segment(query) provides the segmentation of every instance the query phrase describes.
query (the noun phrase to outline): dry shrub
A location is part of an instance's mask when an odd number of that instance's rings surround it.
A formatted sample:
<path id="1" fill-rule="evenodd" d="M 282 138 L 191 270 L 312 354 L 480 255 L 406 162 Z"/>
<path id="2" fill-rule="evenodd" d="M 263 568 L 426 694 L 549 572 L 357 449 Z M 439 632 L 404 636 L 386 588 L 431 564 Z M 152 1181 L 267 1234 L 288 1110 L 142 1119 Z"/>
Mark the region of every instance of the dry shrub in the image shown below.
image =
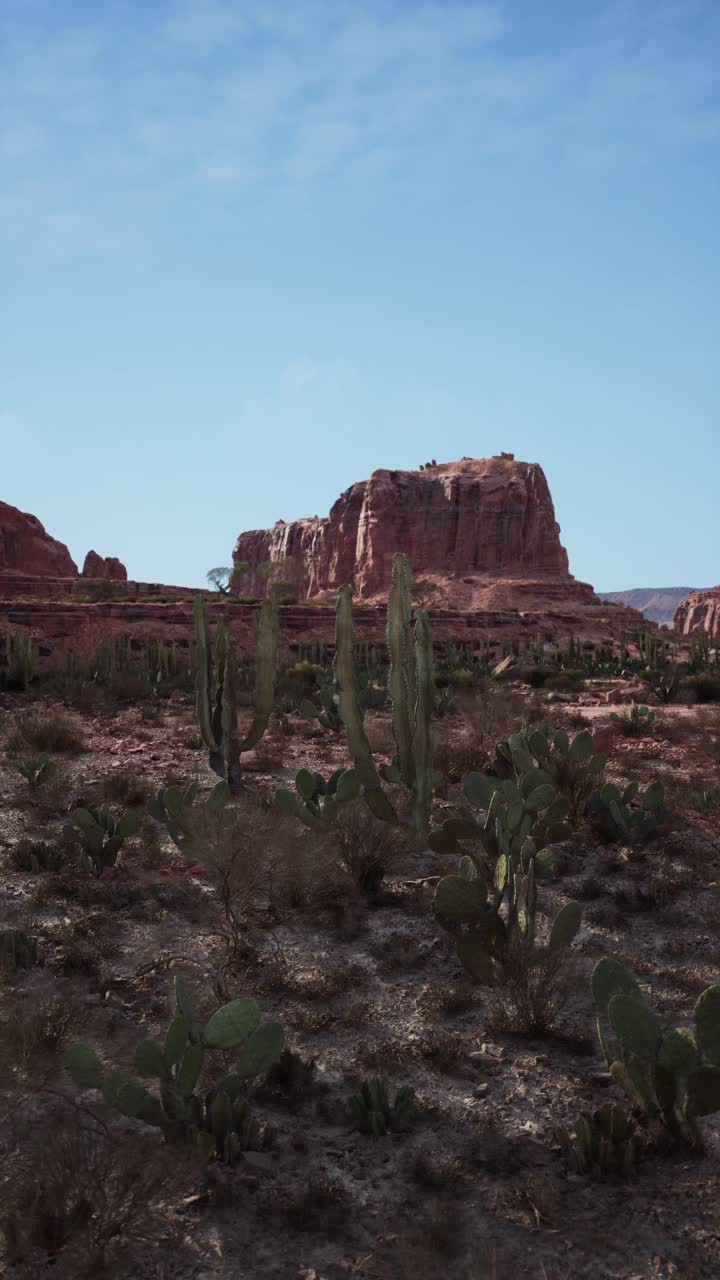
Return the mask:
<path id="1" fill-rule="evenodd" d="M 385 873 L 407 849 L 407 837 L 401 828 L 375 818 L 363 803 L 357 802 L 339 807 L 333 826 L 334 837 L 342 865 L 346 868 L 356 885 L 370 895 L 377 893 Z"/>
<path id="2" fill-rule="evenodd" d="M 574 966 L 570 951 L 562 948 L 548 949 L 521 944 L 508 949 L 498 982 L 487 990 L 486 1028 L 495 1033 L 511 1032 L 525 1036 L 542 1036 L 555 1029 L 571 995 Z"/>
<path id="3" fill-rule="evenodd" d="M 0 1075 L 8 1077 L 12 1070 L 23 1072 L 29 1067 L 37 1074 L 41 1066 L 49 1065 L 62 1052 L 78 1014 L 78 1008 L 72 1000 L 58 997 L 38 998 L 36 993 L 30 999 L 22 991 L 7 991 L 3 998 L 3 1012 L 0 1021 Z"/>
<path id="4" fill-rule="evenodd" d="M 282 745 L 265 737 L 255 747 L 251 755 L 249 754 L 243 765 L 244 769 L 249 772 L 270 773 L 282 767 L 284 760 L 284 753 Z"/>
<path id="5" fill-rule="evenodd" d="M 38 752 L 61 752 L 77 754 L 86 750 L 81 727 L 76 720 L 60 709 L 39 708 L 18 715 L 6 738 L 6 749 L 9 755 L 18 756 L 26 753 L 30 750 Z"/>
<path id="6" fill-rule="evenodd" d="M 3 1174 L 0 1201 L 0 1237 L 12 1275 L 29 1280 L 51 1267 L 53 1276 L 63 1280 L 108 1276 L 119 1279 L 142 1273 L 141 1250 L 156 1249 L 161 1228 L 158 1201 L 171 1169 L 158 1151 L 132 1137 L 116 1141 L 76 1113 L 65 1112 L 45 1117 L 34 1128 L 34 1141 L 30 1142 L 27 1120 L 19 1121 L 10 1152 L 2 1162 Z"/>
<path id="7" fill-rule="evenodd" d="M 304 827 L 297 819 L 281 817 L 274 809 L 264 810 L 249 798 L 226 810 L 221 825 L 213 831 L 211 839 L 196 839 L 195 850 L 215 889 L 222 907 L 223 921 L 218 929 L 233 953 L 239 952 L 248 918 L 259 912 L 283 915 L 288 909 L 328 898 L 347 881 L 330 838 Z"/>
<path id="8" fill-rule="evenodd" d="M 534 704 L 523 694 L 486 680 L 476 690 L 459 698 L 459 707 L 463 720 L 463 726 L 449 725 L 446 737 L 438 739 L 435 757 L 435 768 L 454 780 L 458 780 L 471 771 L 482 771 L 494 760 L 496 744 L 505 740 L 535 718 Z"/>
<path id="9" fill-rule="evenodd" d="M 145 804 L 150 792 L 150 787 L 147 781 L 130 769 L 120 769 L 111 772 L 99 782 L 97 789 L 99 801 L 118 804 L 124 807 L 139 807 Z"/>

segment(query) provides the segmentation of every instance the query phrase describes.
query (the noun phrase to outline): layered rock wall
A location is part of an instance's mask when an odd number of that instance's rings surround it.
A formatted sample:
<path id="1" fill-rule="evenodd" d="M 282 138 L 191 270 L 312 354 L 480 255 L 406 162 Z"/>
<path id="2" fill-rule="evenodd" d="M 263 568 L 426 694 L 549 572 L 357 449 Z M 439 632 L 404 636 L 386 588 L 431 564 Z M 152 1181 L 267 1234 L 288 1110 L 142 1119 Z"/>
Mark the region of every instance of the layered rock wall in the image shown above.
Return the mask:
<path id="1" fill-rule="evenodd" d="M 695 632 L 703 631 L 708 633 L 712 642 L 716 644 L 720 643 L 720 585 L 710 589 L 691 593 L 678 607 L 674 620 L 675 629 L 682 635 L 690 635 Z"/>
<path id="2" fill-rule="evenodd" d="M 428 465 L 417 471 L 378 470 L 367 480 L 352 485 L 334 504 L 328 517 L 277 523 L 273 528 L 240 534 L 233 551 L 234 564 L 250 564 L 251 574 L 235 574 L 234 590 L 261 595 L 267 587 L 254 571 L 265 562 L 290 557 L 300 564 L 299 593 L 310 598 L 333 590 L 350 581 L 360 598 L 381 597 L 389 588 L 392 554 L 405 551 L 415 574 L 450 580 L 470 575 L 504 577 L 551 577 L 573 584 L 545 475 L 538 464 L 519 462 L 506 455 L 497 458 Z"/>

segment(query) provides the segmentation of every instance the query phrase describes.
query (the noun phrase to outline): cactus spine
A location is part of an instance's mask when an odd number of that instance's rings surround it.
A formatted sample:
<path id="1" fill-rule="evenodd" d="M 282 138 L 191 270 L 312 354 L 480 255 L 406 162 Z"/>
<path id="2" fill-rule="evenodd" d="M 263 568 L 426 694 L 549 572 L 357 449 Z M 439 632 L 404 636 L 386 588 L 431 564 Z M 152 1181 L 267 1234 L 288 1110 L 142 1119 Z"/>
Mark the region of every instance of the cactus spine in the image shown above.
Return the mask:
<path id="1" fill-rule="evenodd" d="M 197 653 L 196 706 L 201 736 L 208 749 L 210 766 L 228 785 L 232 794 L 238 794 L 241 780 L 240 754 L 258 744 L 266 731 L 273 706 L 278 630 L 277 607 L 272 599 L 264 600 L 256 614 L 254 626 L 257 652 L 256 698 L 253 719 L 247 734 L 240 741 L 237 726 L 236 675 L 235 653 L 231 633 L 221 618 L 218 625 L 215 650 L 216 666 L 213 697 L 213 661 L 203 597 L 197 597 L 194 604 Z"/>

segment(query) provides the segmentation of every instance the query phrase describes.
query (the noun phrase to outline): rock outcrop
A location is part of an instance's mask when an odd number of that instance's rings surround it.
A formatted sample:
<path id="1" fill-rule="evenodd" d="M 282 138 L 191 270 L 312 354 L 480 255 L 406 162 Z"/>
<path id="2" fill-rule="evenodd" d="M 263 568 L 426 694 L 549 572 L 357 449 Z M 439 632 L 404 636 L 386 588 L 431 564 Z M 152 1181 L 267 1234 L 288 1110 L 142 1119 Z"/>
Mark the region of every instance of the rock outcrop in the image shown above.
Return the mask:
<path id="1" fill-rule="evenodd" d="M 116 557 L 102 557 L 92 549 L 87 554 L 83 565 L 82 578 L 101 579 L 115 581 L 127 581 L 128 576 L 125 565 Z"/>
<path id="2" fill-rule="evenodd" d="M 708 633 L 712 642 L 716 644 L 720 643 L 720 585 L 708 590 L 693 592 L 679 605 L 674 618 L 675 629 L 682 635 L 690 635 L 695 632 L 703 631 Z"/>
<path id="3" fill-rule="evenodd" d="M 592 589 L 572 579 L 544 472 L 538 464 L 515 461 L 511 454 L 495 458 L 426 465 L 418 471 L 376 470 L 369 479 L 352 485 L 335 503 L 328 517 L 277 523 L 272 529 L 240 534 L 233 552 L 234 565 L 248 564 L 251 572 L 235 573 L 233 589 L 244 594 L 263 594 L 267 587 L 254 570 L 267 561 L 290 558 L 300 566 L 296 590 L 300 596 L 315 597 L 331 593 L 344 583 L 352 583 L 357 597 L 379 600 L 388 590 L 393 552 L 405 551 L 416 576 L 432 578 L 446 588 L 453 608 L 505 607 L 509 600 L 497 596 L 498 583 L 511 579 L 528 601 L 551 583 L 564 599 L 593 598 Z"/>
<path id="4" fill-rule="evenodd" d="M 26 575 L 65 578 L 78 576 L 78 569 L 66 546 L 49 535 L 39 520 L 31 514 L 22 512 L 8 504 L 0 501 L 0 572 Z"/>
<path id="5" fill-rule="evenodd" d="M 640 588 L 614 592 L 596 592 L 602 600 L 619 603 L 641 611 L 646 617 L 662 626 L 672 626 L 675 614 L 679 605 L 692 593 L 701 589 L 690 587 L 670 587 L 668 588 Z"/>

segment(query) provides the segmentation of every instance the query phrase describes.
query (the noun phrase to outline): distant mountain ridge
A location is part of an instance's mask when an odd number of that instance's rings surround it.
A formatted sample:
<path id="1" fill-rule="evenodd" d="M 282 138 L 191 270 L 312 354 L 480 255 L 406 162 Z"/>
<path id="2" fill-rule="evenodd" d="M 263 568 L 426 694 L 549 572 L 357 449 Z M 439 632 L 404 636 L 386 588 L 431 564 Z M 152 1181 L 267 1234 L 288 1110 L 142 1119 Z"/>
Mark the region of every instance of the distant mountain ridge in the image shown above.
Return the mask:
<path id="1" fill-rule="evenodd" d="M 690 593 L 704 588 L 686 587 L 669 587 L 665 588 L 640 588 L 615 592 L 597 591 L 597 595 L 603 600 L 617 603 L 640 610 L 648 619 L 662 625 L 672 625 L 678 605 L 685 600 Z"/>

